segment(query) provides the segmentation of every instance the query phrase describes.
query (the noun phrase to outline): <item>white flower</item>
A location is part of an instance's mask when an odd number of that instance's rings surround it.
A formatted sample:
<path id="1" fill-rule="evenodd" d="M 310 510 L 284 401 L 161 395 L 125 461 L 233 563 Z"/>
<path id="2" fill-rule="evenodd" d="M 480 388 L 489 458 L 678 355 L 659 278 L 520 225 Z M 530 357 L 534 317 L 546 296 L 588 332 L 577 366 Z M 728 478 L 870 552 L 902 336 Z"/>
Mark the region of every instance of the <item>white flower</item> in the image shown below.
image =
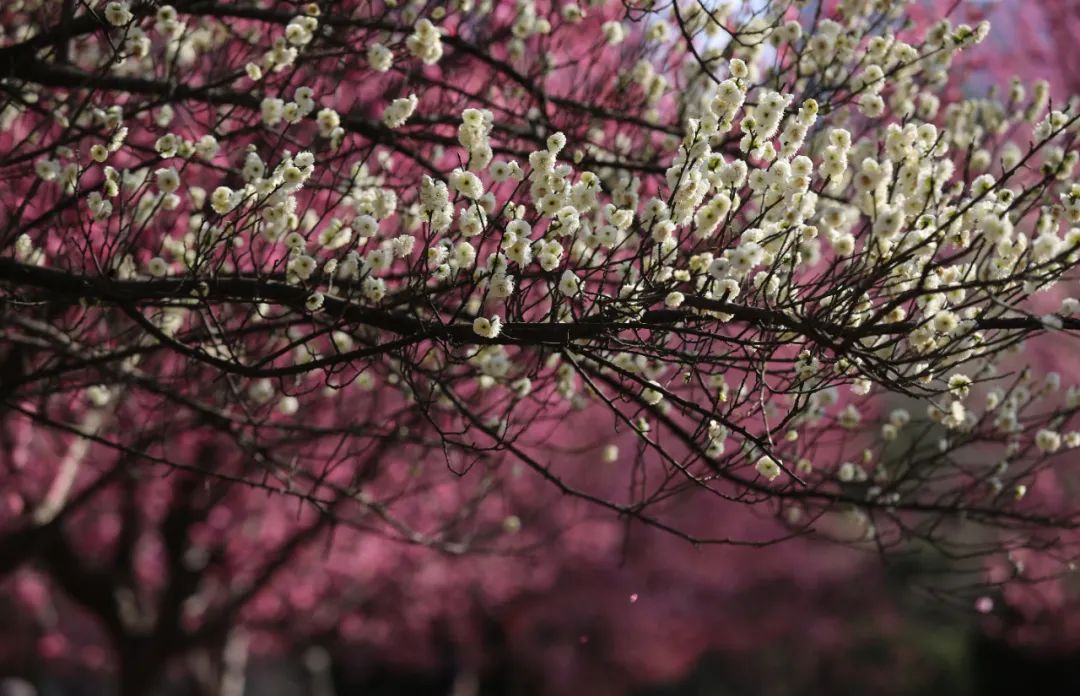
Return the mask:
<path id="1" fill-rule="evenodd" d="M 392 246 L 388 243 L 383 243 L 376 248 L 369 251 L 366 256 L 365 261 L 373 273 L 380 273 L 389 269 L 394 261 Z"/>
<path id="2" fill-rule="evenodd" d="M 285 105 L 283 99 L 268 97 L 262 100 L 260 105 L 261 117 L 265 125 L 272 127 L 280 123 L 283 117 L 284 109 Z"/>
<path id="3" fill-rule="evenodd" d="M 148 263 L 147 270 L 150 275 L 157 278 L 164 277 L 168 272 L 168 265 L 166 261 L 160 257 L 153 257 Z"/>
<path id="4" fill-rule="evenodd" d="M 852 404 L 849 404 L 838 414 L 837 419 L 840 425 L 846 429 L 853 429 L 858 426 L 861 420 L 861 415 L 856 407 Z"/>
<path id="5" fill-rule="evenodd" d="M 385 297 L 386 291 L 386 284 L 384 280 L 380 278 L 369 277 L 364 279 L 362 286 L 362 291 L 366 299 L 374 302 L 378 302 Z"/>
<path id="6" fill-rule="evenodd" d="M 483 196 L 483 186 L 479 178 L 471 172 L 456 168 L 452 172 L 449 178 L 450 186 L 456 191 L 468 198 L 475 200 Z"/>
<path id="7" fill-rule="evenodd" d="M 968 395 L 972 381 L 970 377 L 962 374 L 954 374 L 949 378 L 948 385 L 950 392 L 957 398 L 964 398 Z"/>
<path id="8" fill-rule="evenodd" d="M 245 158 L 241 173 L 245 181 L 251 182 L 262 177 L 265 173 L 265 165 L 259 156 L 256 152 L 248 152 Z"/>
<path id="9" fill-rule="evenodd" d="M 263 378 L 254 382 L 248 389 L 248 394 L 253 401 L 262 404 L 266 403 L 273 397 L 275 392 L 273 382 L 267 378 Z"/>
<path id="10" fill-rule="evenodd" d="M 379 230 L 378 223 L 374 217 L 365 214 L 357 217 L 353 224 L 354 229 L 361 238 L 369 238 L 375 236 Z"/>
<path id="11" fill-rule="evenodd" d="M 293 124 L 300 122 L 304 115 L 303 110 L 297 102 L 293 101 L 286 103 L 282 111 L 282 117 L 286 123 Z"/>
<path id="12" fill-rule="evenodd" d="M 860 396 L 864 396 L 868 394 L 872 388 L 872 384 L 871 380 L 864 378 L 858 378 L 853 381 L 851 387 L 852 394 L 853 393 Z"/>
<path id="13" fill-rule="evenodd" d="M 506 233 L 508 236 L 512 235 L 515 241 L 526 239 L 531 236 L 532 232 L 531 226 L 527 221 L 518 219 L 510 221 L 506 226 Z"/>
<path id="14" fill-rule="evenodd" d="M 491 278 L 490 285 L 490 291 L 492 296 L 496 299 L 505 299 L 512 295 L 514 287 L 514 282 L 513 278 L 503 273 L 498 273 Z"/>
<path id="15" fill-rule="evenodd" d="M 88 398 L 93 405 L 100 408 L 108 404 L 112 397 L 111 390 L 105 385 L 92 385 L 87 388 L 86 393 Z"/>
<path id="16" fill-rule="evenodd" d="M 410 94 L 408 97 L 395 99 L 391 103 L 384 111 L 383 116 L 383 121 L 388 128 L 399 128 L 403 126 L 415 110 L 418 103 L 418 99 L 415 94 Z"/>
<path id="17" fill-rule="evenodd" d="M 940 333 L 948 335 L 955 331 L 959 324 L 959 320 L 956 314 L 947 310 L 942 310 L 934 315 L 932 322 L 934 330 Z"/>
<path id="18" fill-rule="evenodd" d="M 571 297 L 576 295 L 580 289 L 580 280 L 576 274 L 567 268 L 561 276 L 558 286 L 559 291 L 563 294 Z"/>
<path id="19" fill-rule="evenodd" d="M 880 95 L 867 92 L 858 99 L 858 106 L 861 113 L 868 118 L 878 118 L 885 112 L 885 101 Z"/>
<path id="20" fill-rule="evenodd" d="M 371 68 L 379 72 L 386 72 L 392 67 L 393 59 L 393 52 L 381 43 L 373 43 L 368 49 L 366 54 L 367 60 Z"/>
<path id="21" fill-rule="evenodd" d="M 91 191 L 87 198 L 87 204 L 95 219 L 99 220 L 103 220 L 109 217 L 113 210 L 111 202 L 103 198 L 98 191 Z"/>
<path id="22" fill-rule="evenodd" d="M 495 315 L 490 318 L 482 317 L 477 317 L 473 322 L 473 331 L 478 335 L 484 338 L 493 339 L 499 335 L 502 325 L 499 315 Z"/>
<path id="23" fill-rule="evenodd" d="M 179 187 L 181 182 L 177 170 L 172 167 L 158 169 L 155 172 L 155 181 L 158 189 L 164 193 L 174 193 Z"/>
<path id="24" fill-rule="evenodd" d="M 678 291 L 672 291 L 665 297 L 665 305 L 670 308 L 676 308 L 682 305 L 685 300 L 685 295 Z"/>
<path id="25" fill-rule="evenodd" d="M 213 192 L 210 199 L 212 209 L 219 214 L 223 215 L 235 208 L 238 203 L 236 193 L 230 188 L 223 186 L 219 186 Z"/>
<path id="26" fill-rule="evenodd" d="M 293 159 L 295 165 L 303 169 L 307 169 L 313 166 L 314 162 L 314 154 L 309 151 L 302 151 L 296 155 Z"/>
<path id="27" fill-rule="evenodd" d="M 561 132 L 557 132 L 547 137 L 546 142 L 547 148 L 553 155 L 557 155 L 566 145 L 566 136 Z"/>
<path id="28" fill-rule="evenodd" d="M 755 465 L 756 471 L 770 482 L 779 477 L 782 471 L 777 460 L 768 454 L 764 454 L 758 459 Z"/>
<path id="29" fill-rule="evenodd" d="M 543 150 L 532 152 L 529 156 L 529 163 L 532 168 L 538 172 L 542 172 L 547 173 L 553 170 L 555 163 L 555 156 L 549 151 Z"/>
<path id="30" fill-rule="evenodd" d="M 476 249 L 466 240 L 460 240 L 454 247 L 452 261 L 457 268 L 466 268 L 472 266 L 476 258 Z"/>
<path id="31" fill-rule="evenodd" d="M 287 41 L 291 44 L 297 46 L 305 45 L 311 41 L 313 37 L 311 33 L 305 25 L 294 21 L 287 24 L 284 34 Z"/>
<path id="32" fill-rule="evenodd" d="M 330 137 L 334 130 L 340 126 L 340 116 L 334 109 L 328 108 L 324 108 L 319 111 L 316 117 L 316 121 L 320 130 L 320 136 L 326 138 Z"/>
<path id="33" fill-rule="evenodd" d="M 421 18 L 414 27 L 414 33 L 406 38 L 406 48 L 414 56 L 426 64 L 434 64 L 442 57 L 443 51 L 441 40 L 441 31 L 426 18 Z"/>
<path id="34" fill-rule="evenodd" d="M 532 392 L 532 381 L 527 377 L 522 377 L 513 381 L 509 386 L 512 392 L 519 398 L 525 398 Z"/>
<path id="35" fill-rule="evenodd" d="M 306 175 L 304 170 L 292 164 L 290 164 L 281 171 L 281 179 L 282 183 L 288 190 L 293 191 L 301 187 L 306 178 Z"/>
<path id="36" fill-rule="evenodd" d="M 287 248 L 300 252 L 306 251 L 307 241 L 305 237 L 298 232 L 293 231 L 286 236 L 284 243 Z"/>
<path id="37" fill-rule="evenodd" d="M 642 399 L 651 406 L 654 406 L 660 403 L 663 399 L 664 395 L 660 389 L 660 385 L 656 382 L 652 380 L 649 380 L 649 384 L 654 386 L 646 387 L 642 392 Z"/>
<path id="38" fill-rule="evenodd" d="M 516 515 L 510 515 L 505 517 L 502 524 L 504 531 L 510 534 L 514 534 L 520 531 L 522 526 L 522 520 Z"/>
<path id="39" fill-rule="evenodd" d="M 127 24 L 133 19 L 133 15 L 129 9 L 126 2 L 113 1 L 108 3 L 105 8 L 104 14 L 106 21 L 115 26 L 119 27 Z"/>
<path id="40" fill-rule="evenodd" d="M 155 141 L 155 149 L 161 157 L 166 158 L 175 156 L 181 144 L 180 140 L 174 133 L 168 133 Z"/>
<path id="41" fill-rule="evenodd" d="M 489 173 L 493 181 L 498 182 L 502 182 L 507 180 L 513 175 L 513 170 L 509 164 L 503 161 L 493 161 L 489 166 Z"/>
<path id="42" fill-rule="evenodd" d="M 738 79 L 746 79 L 749 75 L 749 69 L 745 62 L 738 58 L 734 58 L 729 61 L 729 72 L 732 77 Z"/>
<path id="43" fill-rule="evenodd" d="M 205 134 L 196 142 L 195 147 L 196 154 L 202 159 L 208 161 L 212 160 L 220 150 L 220 146 L 216 138 L 210 134 Z"/>
<path id="44" fill-rule="evenodd" d="M 338 249 L 348 244 L 352 239 L 353 233 L 353 229 L 339 224 L 333 224 L 324 230 L 319 234 L 318 241 L 320 245 L 329 250 L 333 250 Z"/>
<path id="45" fill-rule="evenodd" d="M 35 161 L 35 172 L 41 179 L 47 182 L 55 181 L 59 176 L 61 168 L 58 161 L 46 158 L 41 158 Z"/>
<path id="46" fill-rule="evenodd" d="M 833 249 L 838 256 L 849 256 L 854 252 L 855 246 L 855 239 L 853 235 L 845 232 L 834 236 L 831 241 Z"/>
<path id="47" fill-rule="evenodd" d="M 290 259 L 287 265 L 287 270 L 302 280 L 306 280 L 311 277 L 317 265 L 315 259 L 306 255 L 301 254 L 295 256 Z"/>
<path id="48" fill-rule="evenodd" d="M 1055 431 L 1047 429 L 1043 429 L 1038 431 L 1035 437 L 1035 443 L 1037 448 L 1042 452 L 1046 454 L 1050 454 L 1055 452 L 1061 447 L 1061 436 Z"/>
<path id="49" fill-rule="evenodd" d="M 1041 317 L 1039 320 L 1043 328 L 1050 330 L 1059 330 L 1063 328 L 1063 322 L 1061 318 L 1055 315 L 1048 314 Z"/>
<path id="50" fill-rule="evenodd" d="M 602 24 L 601 31 L 607 44 L 612 46 L 617 45 L 623 42 L 625 37 L 625 33 L 621 23 L 617 21 L 607 21 Z"/>
<path id="51" fill-rule="evenodd" d="M 305 306 L 308 311 L 315 312 L 322 308 L 325 300 L 323 293 L 317 291 L 309 295 L 305 302 Z"/>
<path id="52" fill-rule="evenodd" d="M 415 246 L 416 238 L 408 234 L 400 235 L 391 240 L 392 250 L 394 255 L 400 258 L 408 257 L 412 252 Z"/>
<path id="53" fill-rule="evenodd" d="M 586 15 L 585 11 L 580 8 L 580 6 L 575 3 L 568 3 L 563 5 L 560 11 L 563 18 L 570 23 L 577 23 L 583 20 Z"/>

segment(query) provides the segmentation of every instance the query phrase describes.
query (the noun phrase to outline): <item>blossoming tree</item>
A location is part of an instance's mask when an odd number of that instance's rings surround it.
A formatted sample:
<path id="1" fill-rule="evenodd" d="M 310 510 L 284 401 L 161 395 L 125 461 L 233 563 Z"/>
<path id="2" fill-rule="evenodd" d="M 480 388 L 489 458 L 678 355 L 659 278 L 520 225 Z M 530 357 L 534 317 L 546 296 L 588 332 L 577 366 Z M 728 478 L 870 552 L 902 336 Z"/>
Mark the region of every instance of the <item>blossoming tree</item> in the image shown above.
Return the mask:
<path id="1" fill-rule="evenodd" d="M 1041 346 L 1080 331 L 1068 285 L 1080 257 L 1077 115 L 1042 82 L 966 99 L 949 98 L 952 60 L 990 31 L 941 19 L 913 29 L 904 2 L 473 2 L 88 2 L 5 2 L 0 52 L 0 293 L 3 507 L 0 511 L 0 574 L 34 566 L 93 614 L 115 643 L 126 693 L 144 693 L 167 658 L 214 645 L 213 685 L 221 686 L 232 625 L 279 612 L 261 593 L 321 545 L 346 558 L 370 537 L 454 555 L 537 552 L 573 517 L 560 508 L 573 499 L 598 513 L 694 544 L 767 544 L 814 533 L 883 551 L 928 547 L 956 560 L 950 594 L 973 597 L 995 583 L 1047 580 L 1071 569 L 1079 513 L 1066 449 L 1080 445 L 1074 419 L 1080 392 L 1037 358 Z M 292 604 L 304 613 L 366 571 L 355 561 Z M 779 522 L 757 534 L 722 522 L 744 509 L 766 511 Z M 78 552 L 98 543 L 109 561 Z M 1033 554 L 1040 573 L 1023 572 Z"/>

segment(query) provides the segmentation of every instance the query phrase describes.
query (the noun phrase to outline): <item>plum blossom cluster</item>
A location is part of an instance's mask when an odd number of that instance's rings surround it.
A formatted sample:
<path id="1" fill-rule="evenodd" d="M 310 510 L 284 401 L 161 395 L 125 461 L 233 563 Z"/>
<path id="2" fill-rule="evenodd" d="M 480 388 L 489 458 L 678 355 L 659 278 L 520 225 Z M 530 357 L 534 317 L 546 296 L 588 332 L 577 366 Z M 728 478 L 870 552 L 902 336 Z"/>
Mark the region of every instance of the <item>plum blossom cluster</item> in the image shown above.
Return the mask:
<path id="1" fill-rule="evenodd" d="M 524 0 L 509 8 L 491 2 L 395 3 L 376 21 L 360 6 L 200 11 L 201 5 L 147 8 L 113 1 L 71 67 L 44 61 L 17 88 L 34 97 L 4 106 L 5 133 L 39 128 L 39 146 L 10 147 L 29 206 L 19 216 L 0 278 L 11 295 L 77 294 L 91 321 L 64 318 L 59 334 L 87 332 L 78 345 L 104 341 L 126 367 L 111 376 L 133 392 L 173 374 L 162 353 L 229 389 L 198 412 L 230 433 L 301 427 L 342 443 L 379 424 L 350 421 L 352 405 L 378 392 L 416 426 L 386 437 L 457 458 L 505 457 L 581 496 L 670 531 L 652 505 L 691 490 L 713 494 L 718 504 L 772 505 L 795 528 L 832 516 L 884 547 L 915 537 L 948 547 L 945 527 L 911 522 L 977 511 L 976 522 L 1007 533 L 1019 523 L 1052 526 L 1063 519 L 1032 507 L 1030 492 L 1061 475 L 1054 455 L 1080 445 L 1078 386 L 1024 364 L 1023 343 L 1080 331 L 1079 302 L 1062 298 L 1080 260 L 1080 184 L 1076 183 L 1078 120 L 1073 105 L 1050 104 L 1045 83 L 952 101 L 941 96 L 959 54 L 984 39 L 990 27 L 937 22 L 916 32 L 906 25 L 905 4 L 846 1 L 822 18 L 801 2 L 648 5 L 598 2 L 548 4 Z M 591 409 L 605 412 L 613 425 L 594 445 L 613 464 L 631 450 L 638 470 L 659 473 L 630 500 L 569 486 L 573 477 L 533 455 L 556 425 Z M 555 60 L 543 50 L 557 30 L 593 35 L 576 63 Z M 156 62 L 169 56 L 201 78 L 183 87 L 157 77 Z M 221 68 L 231 20 L 241 21 L 250 45 Z M 474 40 L 481 27 L 508 39 L 496 50 Z M 481 89 L 458 63 L 496 72 Z M 188 410 L 193 400 L 167 391 L 157 396 Z M 125 31 L 141 44 L 133 50 L 111 40 Z M 90 109 L 76 109 L 74 95 L 92 95 Z M 610 441 L 628 432 L 634 446 L 620 449 Z M 78 292 L 54 273 L 78 277 Z M 272 471 L 294 483 L 289 465 Z M 267 455 L 245 438 L 243 451 Z"/>

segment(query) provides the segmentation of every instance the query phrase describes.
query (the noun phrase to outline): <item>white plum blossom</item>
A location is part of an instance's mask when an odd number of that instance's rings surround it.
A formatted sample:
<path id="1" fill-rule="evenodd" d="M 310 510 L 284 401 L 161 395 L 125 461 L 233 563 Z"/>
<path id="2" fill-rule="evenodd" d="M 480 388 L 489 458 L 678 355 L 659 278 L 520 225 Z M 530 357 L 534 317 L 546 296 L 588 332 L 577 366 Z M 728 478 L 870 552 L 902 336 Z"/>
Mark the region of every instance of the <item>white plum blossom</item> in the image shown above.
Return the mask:
<path id="1" fill-rule="evenodd" d="M 441 38 L 441 30 L 424 17 L 418 21 L 414 27 L 414 32 L 406 38 L 406 47 L 412 55 L 426 64 L 433 64 L 439 61 L 443 53 Z"/>
<path id="2" fill-rule="evenodd" d="M 167 262 L 160 257 L 154 257 L 148 262 L 147 271 L 150 275 L 157 278 L 164 277 L 168 272 L 169 268 Z"/>
<path id="3" fill-rule="evenodd" d="M 758 473 L 768 481 L 773 481 L 781 475 L 782 471 L 778 461 L 770 455 L 766 454 L 760 457 L 755 464 L 755 468 Z"/>
<path id="4" fill-rule="evenodd" d="M 502 326 L 502 322 L 498 314 L 491 317 L 478 317 L 474 319 L 472 327 L 474 332 L 479 336 L 489 339 L 494 339 L 500 334 Z"/>
<path id="5" fill-rule="evenodd" d="M 104 17 L 110 24 L 117 27 L 126 25 L 133 20 L 134 16 L 131 11 L 127 2 L 117 1 L 111 1 L 106 4 L 104 10 Z"/>
<path id="6" fill-rule="evenodd" d="M 663 400 L 664 396 L 663 392 L 660 386 L 657 382 L 650 380 L 649 383 L 651 386 L 645 388 L 642 392 L 642 398 L 649 406 L 656 406 Z"/>
<path id="7" fill-rule="evenodd" d="M 393 52 L 381 43 L 375 42 L 370 45 L 367 50 L 366 57 L 369 64 L 373 69 L 379 72 L 388 72 L 392 66 L 393 60 Z"/>
<path id="8" fill-rule="evenodd" d="M 418 97 L 414 94 L 410 94 L 409 96 L 393 100 L 389 106 L 384 110 L 383 117 L 383 121 L 386 126 L 390 128 L 398 128 L 402 127 L 414 112 L 418 103 Z"/>

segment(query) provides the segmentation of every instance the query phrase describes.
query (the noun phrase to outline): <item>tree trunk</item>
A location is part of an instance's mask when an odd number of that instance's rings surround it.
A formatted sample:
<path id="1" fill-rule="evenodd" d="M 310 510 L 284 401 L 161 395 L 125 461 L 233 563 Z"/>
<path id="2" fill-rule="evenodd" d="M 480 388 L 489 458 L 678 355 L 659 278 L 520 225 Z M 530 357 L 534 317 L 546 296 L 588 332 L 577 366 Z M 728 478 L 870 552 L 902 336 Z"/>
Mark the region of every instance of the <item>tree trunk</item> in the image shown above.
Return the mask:
<path id="1" fill-rule="evenodd" d="M 149 640 L 139 641 L 136 637 L 125 641 L 119 657 L 120 666 L 118 692 L 120 696 L 153 696 L 161 679 L 165 662 L 156 652 Z"/>

